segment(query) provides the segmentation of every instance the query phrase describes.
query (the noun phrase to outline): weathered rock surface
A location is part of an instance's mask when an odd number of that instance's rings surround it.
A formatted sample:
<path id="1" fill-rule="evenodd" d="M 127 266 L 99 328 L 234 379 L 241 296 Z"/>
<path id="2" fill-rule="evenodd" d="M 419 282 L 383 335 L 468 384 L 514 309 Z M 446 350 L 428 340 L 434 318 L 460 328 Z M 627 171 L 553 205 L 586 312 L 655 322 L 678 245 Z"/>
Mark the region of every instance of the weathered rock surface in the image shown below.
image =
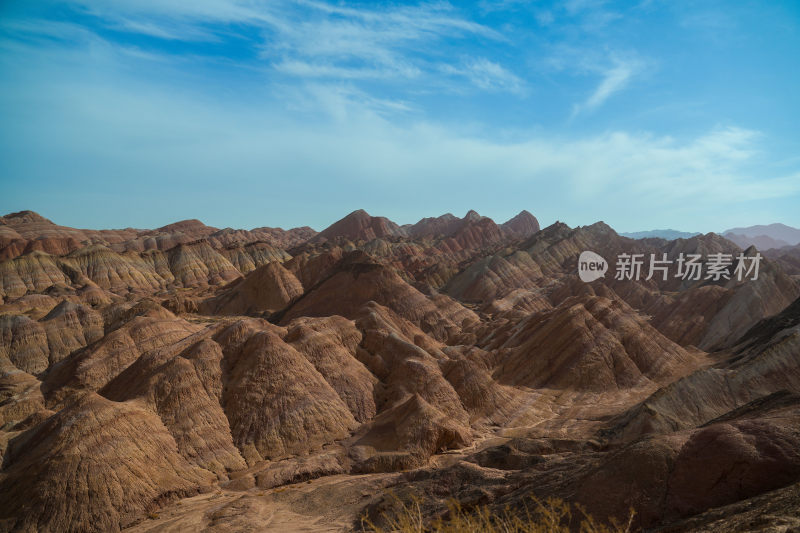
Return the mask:
<path id="1" fill-rule="evenodd" d="M 367 241 L 380 237 L 405 235 L 405 231 L 396 224 L 384 217 L 373 217 L 363 210 L 358 210 L 351 213 L 344 218 L 338 221 L 327 228 L 314 237 L 314 240 L 326 240 L 333 241 L 339 238 L 354 241 L 362 240 Z"/>
<path id="2" fill-rule="evenodd" d="M 246 464 L 232 440 L 231 428 L 220 404 L 223 390 L 221 367 L 223 356 L 220 346 L 207 338 L 201 332 L 173 345 L 146 353 L 119 375 L 105 385 L 99 393 L 114 401 L 140 400 L 157 414 L 175 440 L 179 454 L 192 464 L 211 471 L 224 478 L 227 472 L 243 469 Z"/>
<path id="3" fill-rule="evenodd" d="M 610 434 L 615 438 L 628 439 L 651 433 L 661 433 L 689 428 L 703 424 L 759 398 L 765 397 L 782 390 L 800 392 L 800 299 L 783 312 L 754 326 L 741 340 L 737 349 L 725 359 L 708 368 L 699 370 L 660 389 L 642 403 L 619 417 L 610 429 Z"/>
<path id="4" fill-rule="evenodd" d="M 446 293 L 457 299 L 464 301 L 489 302 L 506 296 L 514 290 L 537 288 L 537 281 L 543 280 L 543 275 L 539 267 L 527 253 L 522 251 L 518 251 L 508 256 L 494 255 L 477 261 L 450 281 L 445 288 Z"/>
<path id="5" fill-rule="evenodd" d="M 59 412 L 11 440 L 4 458 L 3 476 L 0 480 L 0 516 L 11 529 L 23 531 L 61 531 L 79 528 L 86 531 L 116 531 L 140 519 L 145 512 L 173 499 L 194 494 L 212 482 L 213 474 L 193 467 L 178 454 L 175 442 L 157 416 L 137 406 L 135 402 L 115 403 L 91 392 L 76 399 Z"/>
<path id="6" fill-rule="evenodd" d="M 595 296 L 568 299 L 555 309 L 532 314 L 519 324 L 514 335 L 499 348 L 505 354 L 496 372 L 497 379 L 504 384 L 537 387 L 553 387 L 603 391 L 611 389 L 625 389 L 643 385 L 649 381 L 662 381 L 676 374 L 679 368 L 692 364 L 692 356 L 679 346 L 660 334 L 624 302 Z"/>
<path id="7" fill-rule="evenodd" d="M 522 238 L 529 237 L 540 230 L 540 226 L 538 221 L 531 213 L 526 210 L 523 210 L 517 215 L 501 225 L 504 230 Z"/>
<path id="8" fill-rule="evenodd" d="M 362 333 L 356 328 L 354 323 L 338 316 L 317 319 L 303 318 L 295 320 L 289 325 L 287 335 L 283 339 L 305 357 L 336 392 L 347 407 L 357 422 L 363 423 L 374 417 L 376 413 L 375 396 L 378 379 L 355 357 L 362 339 Z"/>
<path id="9" fill-rule="evenodd" d="M 231 284 L 222 294 L 203 303 L 201 310 L 209 314 L 230 315 L 250 315 L 274 312 L 282 309 L 303 294 L 303 286 L 295 276 L 278 262 L 273 262 L 260 267 L 252 272 L 243 279 Z"/>
<path id="10" fill-rule="evenodd" d="M 44 398 L 40 390 L 41 382 L 32 375 L 19 369 L 4 357 L 0 355 L 0 432 L 12 430 L 14 426 L 35 413 L 45 409 Z"/>
<path id="11" fill-rule="evenodd" d="M 371 301 L 386 306 L 440 340 L 446 340 L 459 334 L 463 328 L 478 321 L 478 316 L 445 295 L 438 294 L 428 297 L 411 286 L 389 268 L 370 260 L 363 255 L 356 253 L 345 258 L 330 276 L 308 292 L 288 309 L 282 320 L 284 324 L 295 318 L 303 316 L 328 316 L 336 314 L 354 319 L 363 305 Z"/>
<path id="12" fill-rule="evenodd" d="M 239 322 L 230 326 L 214 338 L 222 345 L 226 360 L 226 385 L 222 397 L 222 403 L 230 423 L 233 440 L 249 463 L 318 449 L 324 444 L 346 437 L 356 426 L 356 421 L 347 406 L 333 388 L 304 356 L 291 346 L 283 342 L 279 328 L 248 322 Z"/>
<path id="13" fill-rule="evenodd" d="M 598 516 L 624 516 L 629 505 L 637 509 L 640 525 L 647 527 L 661 522 L 675 520 L 750 497 L 797 482 L 800 476 L 800 433 L 795 422 L 799 404 L 795 402 L 793 406 L 775 411 L 760 419 L 747 418 L 712 424 L 706 427 L 658 437 L 638 440 L 603 459 L 582 478 L 577 496 Z"/>

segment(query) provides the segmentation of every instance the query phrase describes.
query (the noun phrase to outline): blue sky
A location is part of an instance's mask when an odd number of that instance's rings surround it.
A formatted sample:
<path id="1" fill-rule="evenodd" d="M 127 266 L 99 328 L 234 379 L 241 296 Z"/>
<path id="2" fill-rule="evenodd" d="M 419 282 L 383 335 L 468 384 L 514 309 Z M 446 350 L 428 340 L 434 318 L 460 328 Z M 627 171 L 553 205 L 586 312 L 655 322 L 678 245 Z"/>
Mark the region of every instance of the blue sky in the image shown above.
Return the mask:
<path id="1" fill-rule="evenodd" d="M 82 227 L 154 227 L 185 218 L 199 218 L 209 225 L 239 227 L 310 225 L 318 230 L 358 207 L 404 224 L 449 211 L 462 216 L 469 208 L 502 221 L 527 208 L 545 224 L 560 220 L 574 226 L 603 220 L 619 231 L 671 228 L 704 232 L 760 223 L 800 223 L 800 2 L 706 2 L 569 0 L 565 2 L 482 1 L 469 3 L 423 2 L 176 0 L 0 1 L 0 213 L 32 208 L 60 224 Z"/>

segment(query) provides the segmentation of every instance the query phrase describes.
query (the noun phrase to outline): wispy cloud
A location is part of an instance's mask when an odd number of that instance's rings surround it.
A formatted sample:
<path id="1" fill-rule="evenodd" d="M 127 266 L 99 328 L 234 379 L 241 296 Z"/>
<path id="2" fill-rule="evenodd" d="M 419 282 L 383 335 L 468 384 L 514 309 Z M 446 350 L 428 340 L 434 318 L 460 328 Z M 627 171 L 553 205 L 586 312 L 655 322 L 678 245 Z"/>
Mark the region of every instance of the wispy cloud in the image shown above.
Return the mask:
<path id="1" fill-rule="evenodd" d="M 600 71 L 601 81 L 592 93 L 584 102 L 574 105 L 572 113 L 573 117 L 585 111 L 590 111 L 599 107 L 615 94 L 625 89 L 636 75 L 641 72 L 643 64 L 640 60 L 634 59 L 630 59 L 624 60 L 617 57 L 613 57 L 610 64 L 602 69 L 592 66 L 591 69 Z"/>
<path id="2" fill-rule="evenodd" d="M 603 73 L 603 79 L 595 91 L 585 103 L 583 107 L 591 109 L 600 105 L 606 101 L 610 96 L 624 88 L 628 83 L 635 71 L 635 64 L 617 61 L 615 65 L 610 68 Z"/>
<path id="3" fill-rule="evenodd" d="M 425 73 L 434 73 L 441 62 L 447 63 L 447 58 L 428 56 L 437 43 L 445 39 L 485 39 L 491 41 L 504 41 L 503 35 L 491 28 L 468 19 L 449 3 L 424 3 L 416 5 L 391 5 L 368 7 L 355 7 L 313 0 L 276 0 L 262 4 L 235 0 L 202 0 L 187 3 L 170 0 L 161 2 L 122 0 L 110 4 L 73 0 L 74 4 L 103 21 L 111 28 L 164 39 L 194 41 L 221 39 L 236 30 L 231 25 L 249 26 L 261 30 L 262 42 L 256 44 L 261 59 L 283 74 L 301 77 L 326 78 L 342 80 L 416 78 Z M 510 73 L 496 72 L 510 82 Z M 495 85 L 483 84 L 485 88 L 492 89 Z"/>
<path id="4" fill-rule="evenodd" d="M 332 78 L 342 80 L 365 79 L 379 79 L 404 78 L 409 79 L 418 77 L 421 73 L 420 69 L 408 64 L 404 64 L 395 62 L 378 66 L 360 67 L 349 67 L 326 63 L 313 63 L 300 60 L 284 60 L 273 65 L 274 69 L 280 72 L 294 76 L 306 78 Z"/>
<path id="5" fill-rule="evenodd" d="M 290 110 L 315 116 L 321 112 L 339 123 L 360 123 L 365 120 L 372 121 L 379 121 L 381 117 L 394 116 L 415 111 L 411 105 L 401 100 L 394 100 L 374 97 L 350 84 L 334 83 L 311 83 L 298 87 L 294 86 L 282 90 L 285 94 L 284 98 Z"/>
<path id="6" fill-rule="evenodd" d="M 140 34 L 167 40 L 198 41 L 204 41 L 208 42 L 218 40 L 218 37 L 211 31 L 192 25 L 182 25 L 178 26 L 174 25 L 159 24 L 148 21 L 131 19 L 109 22 L 109 27 L 113 29 L 123 31 Z"/>
<path id="7" fill-rule="evenodd" d="M 477 88 L 489 91 L 502 91 L 520 94 L 524 93 L 525 83 L 517 76 L 499 64 L 484 58 L 475 58 L 467 61 L 463 64 L 458 66 L 450 65 L 443 65 L 441 70 L 447 74 L 466 78 Z"/>
<path id="8" fill-rule="evenodd" d="M 284 23 L 272 26 L 276 36 L 263 48 L 262 57 L 271 61 L 283 72 L 303 76 L 315 76 L 315 71 L 319 72 L 321 77 L 366 78 L 416 78 L 425 73 L 431 74 L 431 68 L 444 59 L 428 56 L 431 47 L 446 38 L 458 39 L 466 37 L 499 40 L 504 38 L 494 30 L 461 17 L 452 7 L 446 4 L 427 4 L 376 9 L 350 8 L 318 2 L 301 2 L 316 11 L 318 16 L 304 17 L 300 20 L 291 20 L 294 15 L 288 14 Z"/>

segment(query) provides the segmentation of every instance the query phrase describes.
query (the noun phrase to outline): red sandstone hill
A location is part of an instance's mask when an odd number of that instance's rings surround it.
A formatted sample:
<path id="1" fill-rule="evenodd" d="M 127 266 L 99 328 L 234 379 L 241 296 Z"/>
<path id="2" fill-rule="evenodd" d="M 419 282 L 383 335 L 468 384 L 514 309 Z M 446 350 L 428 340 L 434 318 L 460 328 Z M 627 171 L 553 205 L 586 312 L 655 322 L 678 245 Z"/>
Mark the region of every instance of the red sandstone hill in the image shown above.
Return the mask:
<path id="1" fill-rule="evenodd" d="M 500 226 L 505 230 L 514 233 L 522 237 L 528 237 L 534 234 L 540 230 L 540 226 L 538 221 L 531 213 L 526 210 L 523 210 L 517 215 Z"/>
<path id="2" fill-rule="evenodd" d="M 415 224 L 404 227 L 408 233 L 412 238 L 431 237 L 438 237 L 450 235 L 453 233 L 462 225 L 463 221 L 450 213 L 437 217 L 432 217 L 424 218 Z"/>
<path id="3" fill-rule="evenodd" d="M 314 239 L 318 241 L 323 240 L 327 240 L 332 241 L 338 238 L 341 238 L 353 241 L 364 240 L 368 241 L 377 238 L 391 236 L 400 236 L 405 234 L 405 231 L 396 224 L 384 217 L 373 217 L 363 210 L 358 210 L 351 213 L 344 218 L 336 222 L 318 234 Z"/>

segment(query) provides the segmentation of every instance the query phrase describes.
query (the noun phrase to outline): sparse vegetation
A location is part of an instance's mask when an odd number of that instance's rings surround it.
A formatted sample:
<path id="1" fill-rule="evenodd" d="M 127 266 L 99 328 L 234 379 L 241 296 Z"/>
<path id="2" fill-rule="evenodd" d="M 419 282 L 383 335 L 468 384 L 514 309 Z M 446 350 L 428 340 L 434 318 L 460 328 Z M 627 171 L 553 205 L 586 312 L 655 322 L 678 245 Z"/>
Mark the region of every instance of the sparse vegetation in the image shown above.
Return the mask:
<path id="1" fill-rule="evenodd" d="M 378 525 L 365 516 L 361 520 L 363 531 L 371 533 L 386 533 L 391 532 L 412 533 L 569 533 L 576 530 L 582 533 L 631 533 L 635 511 L 631 509 L 626 522 L 622 524 L 612 519 L 610 524 L 604 524 L 589 515 L 581 505 L 567 503 L 557 498 L 549 498 L 543 501 L 532 497 L 532 509 L 526 508 L 522 510 L 507 508 L 500 512 L 483 505 L 466 511 L 455 499 L 448 502 L 448 511 L 443 517 L 428 521 L 423 512 L 423 506 L 420 498 L 414 496 L 408 501 L 403 501 L 391 494 L 395 504 L 395 513 L 381 513 L 383 526 Z"/>

